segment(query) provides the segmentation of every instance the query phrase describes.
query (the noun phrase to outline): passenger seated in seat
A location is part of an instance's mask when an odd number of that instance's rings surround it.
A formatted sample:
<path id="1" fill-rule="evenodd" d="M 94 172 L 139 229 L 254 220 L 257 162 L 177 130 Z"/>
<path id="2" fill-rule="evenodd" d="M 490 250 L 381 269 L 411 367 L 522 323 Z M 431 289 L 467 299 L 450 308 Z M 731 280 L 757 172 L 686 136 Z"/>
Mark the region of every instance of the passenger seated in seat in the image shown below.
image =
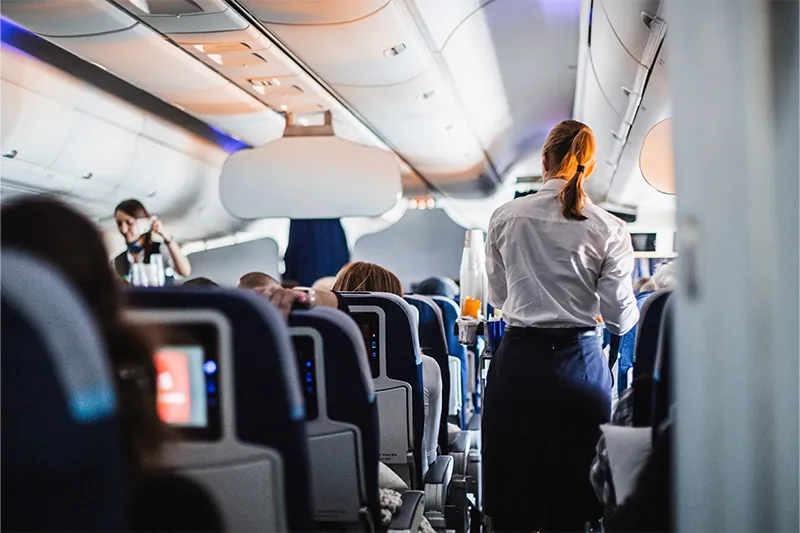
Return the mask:
<path id="1" fill-rule="evenodd" d="M 198 277 L 187 280 L 180 286 L 199 287 L 219 287 L 219 284 L 205 277 Z"/>
<path id="2" fill-rule="evenodd" d="M 262 272 L 251 272 L 241 277 L 236 288 L 247 289 L 259 292 L 262 292 L 282 287 L 280 283 L 272 277 Z"/>
<path id="3" fill-rule="evenodd" d="M 415 294 L 424 295 L 445 297 L 455 301 L 458 297 L 460 290 L 458 285 L 451 279 L 443 277 L 432 277 L 420 282 L 415 289 Z"/>
<path id="4" fill-rule="evenodd" d="M 314 283 L 311 288 L 315 290 L 321 290 L 332 291 L 334 285 L 336 281 L 336 276 L 329 276 L 321 278 Z"/>
<path id="5" fill-rule="evenodd" d="M 649 277 L 642 277 L 633 282 L 633 287 L 634 293 L 639 294 L 637 293 L 643 292 L 643 287 L 652 279 Z"/>
<path id="6" fill-rule="evenodd" d="M 424 408 L 423 455 L 425 459 L 423 465 L 423 474 L 427 471 L 428 465 L 435 461 L 437 454 L 438 432 L 442 406 L 442 382 L 440 370 L 437 362 L 429 356 L 421 354 L 422 364 L 424 399 Z M 395 274 L 379 265 L 363 262 L 355 262 L 347 265 L 340 271 L 333 289 L 336 292 L 368 291 L 373 292 L 386 292 L 402 297 L 403 293 L 402 284 Z"/>
<path id="7" fill-rule="evenodd" d="M 131 486 L 133 528 L 138 531 L 221 531 L 221 522 L 212 502 L 202 489 L 189 480 L 167 473 L 161 469 L 160 453 L 169 433 L 158 417 L 156 407 L 156 372 L 151 349 L 143 331 L 126 323 L 122 315 L 123 301 L 117 277 L 109 267 L 103 238 L 97 228 L 86 218 L 71 208 L 53 199 L 38 196 L 9 204 L 0 211 L 0 224 L 3 228 L 1 240 L 4 247 L 19 249 L 49 263 L 73 285 L 94 317 L 104 340 L 116 378 L 117 395 L 123 448 L 121 454 Z"/>

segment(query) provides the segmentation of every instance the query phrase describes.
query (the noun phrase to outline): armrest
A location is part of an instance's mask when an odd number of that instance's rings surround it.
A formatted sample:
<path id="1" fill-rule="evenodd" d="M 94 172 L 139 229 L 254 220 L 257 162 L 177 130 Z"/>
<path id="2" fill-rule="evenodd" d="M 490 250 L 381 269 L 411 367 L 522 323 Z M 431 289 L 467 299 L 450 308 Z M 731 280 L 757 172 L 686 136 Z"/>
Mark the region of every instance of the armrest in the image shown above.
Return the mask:
<path id="1" fill-rule="evenodd" d="M 425 478 L 425 506 L 428 511 L 436 511 L 443 513 L 444 511 L 450 484 L 453 472 L 453 458 L 449 456 L 438 456 L 434 462 L 429 468 Z"/>
<path id="2" fill-rule="evenodd" d="M 421 524 L 424 512 L 424 493 L 421 491 L 406 491 L 402 496 L 402 505 L 393 517 L 391 522 L 388 527 L 388 533 L 413 533 L 417 532 Z"/>

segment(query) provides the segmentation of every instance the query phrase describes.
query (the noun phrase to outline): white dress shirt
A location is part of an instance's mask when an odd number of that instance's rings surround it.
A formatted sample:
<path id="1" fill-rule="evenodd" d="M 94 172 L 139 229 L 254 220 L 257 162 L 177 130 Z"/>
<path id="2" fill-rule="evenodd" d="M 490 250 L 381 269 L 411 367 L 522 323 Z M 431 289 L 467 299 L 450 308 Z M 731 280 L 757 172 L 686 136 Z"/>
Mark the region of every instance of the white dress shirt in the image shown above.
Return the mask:
<path id="1" fill-rule="evenodd" d="M 625 223 L 587 200 L 582 212 L 588 219 L 581 221 L 566 219 L 562 213 L 562 204 L 557 194 L 567 181 L 551 178 L 537 193 L 505 203 L 492 214 L 486 244 L 486 267 L 488 278 L 488 302 L 502 310 L 503 318 L 509 326 L 549 328 L 592 327 L 597 325 L 596 317 L 601 315 L 608 330 L 615 334 L 623 334 L 637 324 L 639 313 L 632 286 L 634 259 L 631 239 Z"/>

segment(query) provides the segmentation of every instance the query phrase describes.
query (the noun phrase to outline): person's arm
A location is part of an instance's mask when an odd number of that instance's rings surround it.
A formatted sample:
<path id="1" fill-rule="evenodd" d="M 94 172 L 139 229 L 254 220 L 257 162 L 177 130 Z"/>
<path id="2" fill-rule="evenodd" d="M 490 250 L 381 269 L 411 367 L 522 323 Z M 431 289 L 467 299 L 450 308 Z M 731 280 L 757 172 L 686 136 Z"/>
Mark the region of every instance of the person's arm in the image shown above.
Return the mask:
<path id="1" fill-rule="evenodd" d="M 600 310 L 607 329 L 614 335 L 623 335 L 635 326 L 639 317 L 639 312 L 632 286 L 632 276 L 634 265 L 634 256 L 632 243 L 630 235 L 626 227 L 622 227 L 609 244 L 608 250 L 602 265 L 600 277 L 597 286 L 597 293 L 600 299 Z"/>
<path id="2" fill-rule="evenodd" d="M 191 265 L 189 260 L 183 253 L 178 243 L 173 240 L 172 236 L 166 233 L 162 221 L 156 217 L 153 217 L 152 226 L 152 232 L 159 235 L 164 239 L 164 243 L 168 249 L 173 262 L 176 273 L 184 277 L 188 277 L 191 272 Z"/>
<path id="3" fill-rule="evenodd" d="M 320 306 L 334 308 L 338 308 L 339 304 L 336 294 L 330 291 L 318 290 L 313 292 L 313 299 L 306 292 L 278 287 L 274 288 L 258 289 L 254 291 L 261 294 L 280 310 L 284 317 L 288 317 L 295 303 L 309 303 L 315 307 Z"/>
<path id="4" fill-rule="evenodd" d="M 486 270 L 488 281 L 488 303 L 494 307 L 502 309 L 504 303 L 507 298 L 507 287 L 505 269 L 502 256 L 496 245 L 496 236 L 495 238 L 496 227 L 493 220 L 491 219 L 485 247 L 486 263 Z"/>

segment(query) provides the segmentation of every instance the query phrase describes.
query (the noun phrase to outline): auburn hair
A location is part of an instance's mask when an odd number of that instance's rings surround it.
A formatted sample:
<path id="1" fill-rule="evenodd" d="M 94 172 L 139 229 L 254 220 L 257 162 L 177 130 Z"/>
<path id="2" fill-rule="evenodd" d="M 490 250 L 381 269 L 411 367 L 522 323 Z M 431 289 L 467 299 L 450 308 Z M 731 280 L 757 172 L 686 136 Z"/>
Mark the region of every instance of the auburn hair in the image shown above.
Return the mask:
<path id="1" fill-rule="evenodd" d="M 382 292 L 391 293 L 402 297 L 403 293 L 402 284 L 396 275 L 390 271 L 378 265 L 361 261 L 347 264 L 339 273 L 334 284 L 333 291 L 342 292 L 359 291 Z"/>
<path id="2" fill-rule="evenodd" d="M 573 220 L 585 220 L 582 210 L 587 200 L 587 196 L 583 188 L 583 181 L 592 174 L 595 166 L 596 148 L 595 138 L 591 129 L 583 123 L 573 120 L 565 120 L 556 125 L 549 133 L 543 148 L 543 154 L 546 159 L 551 170 L 551 178 L 558 178 L 567 180 L 567 184 L 560 190 L 559 197 L 563 206 L 562 213 L 565 218 Z"/>

